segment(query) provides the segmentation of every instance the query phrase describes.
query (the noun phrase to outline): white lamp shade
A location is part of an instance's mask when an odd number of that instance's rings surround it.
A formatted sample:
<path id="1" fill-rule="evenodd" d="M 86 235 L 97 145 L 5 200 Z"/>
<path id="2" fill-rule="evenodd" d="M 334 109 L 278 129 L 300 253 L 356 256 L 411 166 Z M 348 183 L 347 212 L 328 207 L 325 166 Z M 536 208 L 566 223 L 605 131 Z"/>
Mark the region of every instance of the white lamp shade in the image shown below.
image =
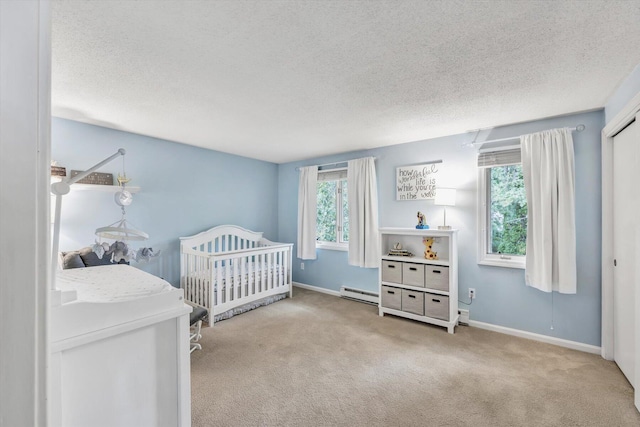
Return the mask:
<path id="1" fill-rule="evenodd" d="M 434 203 L 436 205 L 451 206 L 455 206 L 456 193 L 456 189 L 442 188 L 437 188 Z"/>

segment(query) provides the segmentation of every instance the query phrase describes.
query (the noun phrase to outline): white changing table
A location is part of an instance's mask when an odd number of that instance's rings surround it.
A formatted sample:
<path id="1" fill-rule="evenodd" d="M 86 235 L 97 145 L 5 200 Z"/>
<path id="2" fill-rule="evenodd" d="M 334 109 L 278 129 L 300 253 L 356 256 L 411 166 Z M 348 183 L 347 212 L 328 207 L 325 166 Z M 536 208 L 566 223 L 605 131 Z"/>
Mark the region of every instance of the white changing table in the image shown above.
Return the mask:
<path id="1" fill-rule="evenodd" d="M 51 425 L 56 426 L 191 426 L 190 395 L 189 314 L 192 308 L 184 304 L 183 291 L 173 287 L 167 282 L 128 265 L 113 265 L 60 271 L 56 282 L 58 290 L 52 292 L 50 328 L 51 358 Z"/>

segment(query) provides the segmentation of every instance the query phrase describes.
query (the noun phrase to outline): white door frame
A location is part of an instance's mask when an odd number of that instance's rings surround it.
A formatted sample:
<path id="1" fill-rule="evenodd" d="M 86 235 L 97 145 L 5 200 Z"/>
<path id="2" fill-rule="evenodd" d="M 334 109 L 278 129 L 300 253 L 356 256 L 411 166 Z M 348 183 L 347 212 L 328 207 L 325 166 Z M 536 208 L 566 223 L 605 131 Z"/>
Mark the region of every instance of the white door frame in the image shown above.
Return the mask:
<path id="1" fill-rule="evenodd" d="M 614 360 L 614 348 L 613 287 L 614 267 L 613 262 L 614 258 L 612 237 L 614 216 L 613 209 L 613 137 L 635 119 L 636 115 L 640 113 L 640 92 L 605 126 L 602 132 L 602 239 L 602 322 L 601 345 L 602 357 L 608 360 Z M 636 340 L 635 384 L 640 384 L 640 340 Z M 640 331 L 640 292 L 636 292 L 635 310 L 636 314 L 635 321 L 636 331 Z M 640 410 L 640 387 L 636 387 L 635 400 L 636 407 Z M 637 242 L 639 241 L 638 236 L 632 236 Z"/>
<path id="2" fill-rule="evenodd" d="M 51 72 L 50 13 L 51 6 L 49 0 L 0 0 L 0 121 L 0 194 L 2 201 L 0 208 L 0 328 L 0 371 L 2 375 L 0 386 L 1 425 L 47 426 L 48 414 L 48 319 L 50 240 L 49 236 L 50 168 Z"/>

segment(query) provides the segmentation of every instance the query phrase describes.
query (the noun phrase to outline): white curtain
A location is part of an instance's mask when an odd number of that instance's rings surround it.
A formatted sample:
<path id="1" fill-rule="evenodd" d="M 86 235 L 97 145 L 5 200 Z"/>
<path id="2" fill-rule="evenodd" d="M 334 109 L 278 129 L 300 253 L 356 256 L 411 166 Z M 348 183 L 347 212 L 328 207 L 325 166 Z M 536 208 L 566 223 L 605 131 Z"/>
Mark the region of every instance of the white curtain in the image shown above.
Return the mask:
<path id="1" fill-rule="evenodd" d="M 521 136 L 522 167 L 528 207 L 528 215 L 525 280 L 527 285 L 548 292 L 556 291 L 568 294 L 576 293 L 576 258 L 574 149 L 570 129 L 555 129 Z"/>
<path id="2" fill-rule="evenodd" d="M 378 268 L 380 259 L 380 247 L 378 229 L 378 204 L 376 175 L 374 158 L 365 158 L 348 161 L 347 182 L 349 214 L 349 264 L 367 268 Z"/>
<path id="3" fill-rule="evenodd" d="M 300 167 L 299 179 L 298 202 L 298 224 L 297 247 L 297 257 L 301 259 L 316 259 L 316 228 L 317 206 L 317 185 L 318 166 Z"/>

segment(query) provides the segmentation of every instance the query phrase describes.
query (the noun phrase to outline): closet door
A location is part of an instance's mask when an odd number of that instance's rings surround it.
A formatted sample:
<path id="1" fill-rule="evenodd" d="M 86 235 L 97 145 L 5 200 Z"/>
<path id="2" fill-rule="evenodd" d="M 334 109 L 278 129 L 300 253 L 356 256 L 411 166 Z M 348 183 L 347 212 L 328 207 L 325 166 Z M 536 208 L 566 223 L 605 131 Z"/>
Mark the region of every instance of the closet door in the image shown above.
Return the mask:
<path id="1" fill-rule="evenodd" d="M 638 227 L 638 210 L 640 206 L 638 202 L 640 169 L 639 155 L 640 149 L 640 124 L 636 120 L 614 137 L 613 150 L 614 155 L 613 176 L 614 183 L 613 200 L 614 223 L 613 230 L 613 243 L 615 264 L 614 273 L 614 359 L 631 384 L 634 385 L 635 377 L 635 342 L 636 338 L 635 317 L 635 297 L 637 290 L 636 264 L 636 231 Z"/>

